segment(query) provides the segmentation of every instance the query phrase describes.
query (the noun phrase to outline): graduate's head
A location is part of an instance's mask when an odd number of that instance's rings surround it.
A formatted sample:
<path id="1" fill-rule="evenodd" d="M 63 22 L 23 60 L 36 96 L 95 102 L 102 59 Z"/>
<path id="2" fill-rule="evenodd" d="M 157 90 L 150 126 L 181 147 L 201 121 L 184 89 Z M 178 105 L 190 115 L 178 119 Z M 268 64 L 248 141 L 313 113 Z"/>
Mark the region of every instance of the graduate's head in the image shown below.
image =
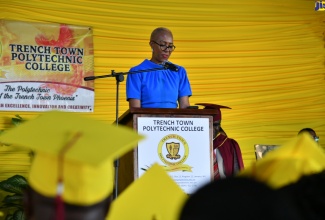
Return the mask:
<path id="1" fill-rule="evenodd" d="M 9 130 L 0 137 L 2 143 L 10 144 L 27 148 L 34 151 L 34 155 L 29 173 L 28 181 L 30 188 L 26 200 L 26 207 L 29 219 L 37 220 L 40 219 L 71 219 L 86 220 L 91 219 L 104 220 L 107 213 L 110 197 L 113 191 L 114 183 L 114 172 L 113 161 L 135 147 L 137 142 L 144 137 L 129 128 L 110 124 L 71 112 L 53 111 L 48 111 L 33 119 L 25 122 L 16 127 Z"/>
<path id="2" fill-rule="evenodd" d="M 229 177 L 229 178 L 218 180 L 210 183 L 202 187 L 189 197 L 181 210 L 179 220 L 192 220 L 201 219 L 210 220 L 221 219 L 234 220 L 241 219 L 260 220 L 258 219 L 271 220 L 275 219 L 280 220 L 286 220 L 291 219 L 300 220 L 296 209 L 290 197 L 282 194 L 282 193 L 272 189 L 265 184 L 257 181 L 252 178 L 234 177 Z"/>
<path id="3" fill-rule="evenodd" d="M 93 219 L 104 220 L 108 212 L 111 201 L 114 181 L 113 174 L 113 164 L 109 160 L 99 165 L 93 166 L 83 162 L 67 160 L 62 161 L 55 156 L 46 154 L 42 152 L 37 152 L 34 156 L 29 175 L 29 189 L 25 195 L 25 199 L 26 215 L 28 219 L 39 220 L 44 219 L 44 216 L 52 216 L 58 219 L 68 219 L 89 220 Z M 61 178 L 62 182 L 58 182 Z"/>
<path id="4" fill-rule="evenodd" d="M 319 141 L 319 138 L 316 133 L 312 128 L 305 128 L 301 129 L 298 133 L 298 135 L 299 135 L 303 133 L 307 133 L 311 135 L 313 139 L 317 142 Z"/>
<path id="5" fill-rule="evenodd" d="M 110 196 L 94 204 L 85 206 L 67 203 L 64 203 L 64 217 L 58 218 L 57 201 L 54 197 L 45 196 L 32 188 L 29 188 L 24 195 L 24 207 L 25 215 L 26 219 L 39 220 L 48 219 L 60 219 L 62 220 L 66 219 L 85 220 L 94 220 L 92 219 L 100 220 L 104 220 L 109 212 L 111 201 L 112 203 L 112 197 Z"/>
<path id="6" fill-rule="evenodd" d="M 306 219 L 325 219 L 325 213 L 323 208 L 325 207 L 325 190 L 324 186 L 325 182 L 325 170 L 312 174 L 304 175 L 297 181 L 289 184 L 279 189 L 281 191 L 287 194 L 292 197 L 294 202 L 297 206 L 299 211 L 301 211 L 301 215 Z"/>

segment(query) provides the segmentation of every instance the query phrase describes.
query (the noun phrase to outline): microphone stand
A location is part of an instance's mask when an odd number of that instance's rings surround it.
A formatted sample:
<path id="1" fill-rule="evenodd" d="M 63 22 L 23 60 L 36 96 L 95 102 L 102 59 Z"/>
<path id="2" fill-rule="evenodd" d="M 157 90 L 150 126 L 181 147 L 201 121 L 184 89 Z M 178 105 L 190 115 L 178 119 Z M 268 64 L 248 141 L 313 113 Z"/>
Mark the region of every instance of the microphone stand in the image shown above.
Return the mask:
<path id="1" fill-rule="evenodd" d="M 123 82 L 124 80 L 124 75 L 131 74 L 147 72 L 151 72 L 152 71 L 168 69 L 169 67 L 165 65 L 159 68 L 146 69 L 142 70 L 127 72 L 119 72 L 117 73 L 113 70 L 111 70 L 111 74 L 107 75 L 95 76 L 84 77 L 84 81 L 88 81 L 93 80 L 100 78 L 102 78 L 115 77 L 116 81 L 116 113 L 115 117 L 116 122 L 116 126 L 118 126 L 118 122 L 119 102 L 119 88 L 120 82 Z M 115 171 L 114 182 L 115 185 L 113 193 L 113 199 L 116 199 L 118 194 L 118 175 L 119 163 L 119 159 L 116 159 L 114 162 L 114 167 Z"/>

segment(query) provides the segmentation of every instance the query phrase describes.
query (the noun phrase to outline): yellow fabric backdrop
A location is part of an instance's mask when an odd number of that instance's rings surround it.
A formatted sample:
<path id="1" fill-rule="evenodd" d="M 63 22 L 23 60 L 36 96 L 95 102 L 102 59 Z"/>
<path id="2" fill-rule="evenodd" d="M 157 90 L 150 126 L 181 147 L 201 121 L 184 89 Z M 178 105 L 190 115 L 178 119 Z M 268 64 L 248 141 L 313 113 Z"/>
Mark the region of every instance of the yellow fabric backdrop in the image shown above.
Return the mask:
<path id="1" fill-rule="evenodd" d="M 315 2 L 311 0 L 280 0 L 266 1 L 254 0 L 236 1 L 220 0 L 216 1 L 206 0 L 164 0 L 121 0 L 117 1 L 105 0 L 98 1 L 94 0 L 0 0 L 0 19 L 40 22 L 51 22 L 87 26 L 92 26 L 94 35 L 95 75 L 110 74 L 112 69 L 118 72 L 125 72 L 145 58 L 150 58 L 151 53 L 148 41 L 151 31 L 158 26 L 170 27 L 174 34 L 174 42 L 177 48 L 173 53 L 170 61 L 186 67 L 192 86 L 193 93 L 191 104 L 199 102 L 210 102 L 232 107 L 232 110 L 224 109 L 222 126 L 229 136 L 237 140 L 242 150 L 245 166 L 249 166 L 255 159 L 253 144 L 281 144 L 291 137 L 295 136 L 302 127 L 313 127 L 320 137 L 320 143 L 325 147 L 325 110 L 324 49 L 325 11 L 314 12 Z M 112 123 L 115 118 L 116 83 L 114 78 L 95 80 L 95 113 L 83 113 Z M 27 119 L 35 117 L 40 112 L 0 112 L 0 126 L 6 129 L 9 125 L 8 119 L 18 114 Z M 128 104 L 125 99 L 125 81 L 120 85 L 119 116 L 128 109 Z M 11 176 L 3 171 L 9 163 L 1 162 L 0 179 Z M 25 164 L 26 158 L 24 153 L 15 155 L 17 163 Z M 28 165 L 18 165 L 12 172 L 25 173 Z"/>

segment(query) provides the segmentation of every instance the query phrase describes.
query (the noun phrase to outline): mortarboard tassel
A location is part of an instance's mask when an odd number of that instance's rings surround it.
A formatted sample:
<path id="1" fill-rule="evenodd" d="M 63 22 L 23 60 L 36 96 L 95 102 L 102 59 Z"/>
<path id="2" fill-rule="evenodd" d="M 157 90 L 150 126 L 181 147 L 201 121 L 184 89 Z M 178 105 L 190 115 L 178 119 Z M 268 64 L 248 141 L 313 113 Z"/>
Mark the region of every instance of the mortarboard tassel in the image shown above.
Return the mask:
<path id="1" fill-rule="evenodd" d="M 57 193 L 55 202 L 56 208 L 56 220 L 64 220 L 65 213 L 64 212 L 64 204 L 62 196 L 63 192 L 63 181 L 61 180 L 59 180 L 57 188 Z"/>
<path id="2" fill-rule="evenodd" d="M 64 220 L 65 218 L 63 195 L 64 186 L 63 181 L 63 175 L 64 157 L 65 153 L 69 150 L 82 135 L 81 132 L 76 132 L 78 133 L 75 133 L 71 140 L 60 150 L 58 157 L 58 183 L 57 187 L 56 204 L 56 220 Z"/>

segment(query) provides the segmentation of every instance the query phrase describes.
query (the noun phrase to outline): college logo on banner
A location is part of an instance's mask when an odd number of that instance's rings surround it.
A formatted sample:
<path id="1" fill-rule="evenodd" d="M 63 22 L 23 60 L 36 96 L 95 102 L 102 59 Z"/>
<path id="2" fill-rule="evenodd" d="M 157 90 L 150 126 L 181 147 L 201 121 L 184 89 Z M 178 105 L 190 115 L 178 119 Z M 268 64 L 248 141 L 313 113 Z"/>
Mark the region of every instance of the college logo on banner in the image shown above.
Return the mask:
<path id="1" fill-rule="evenodd" d="M 40 23 L 33 23 L 16 21 L 0 20 L 0 111 L 40 111 L 55 110 L 82 112 L 92 112 L 94 109 L 94 85 L 93 81 L 83 81 L 84 76 L 94 76 L 93 53 L 93 40 L 92 29 L 88 27 L 76 26 L 62 24 Z"/>
<path id="2" fill-rule="evenodd" d="M 166 171 L 172 172 L 173 171 L 186 171 L 191 172 L 192 167 L 188 165 L 184 164 L 184 163 L 187 159 L 189 155 L 189 149 L 188 144 L 185 139 L 181 136 L 177 134 L 171 134 L 167 135 L 161 139 L 158 145 L 158 155 L 161 161 L 166 165 L 165 167 Z"/>

